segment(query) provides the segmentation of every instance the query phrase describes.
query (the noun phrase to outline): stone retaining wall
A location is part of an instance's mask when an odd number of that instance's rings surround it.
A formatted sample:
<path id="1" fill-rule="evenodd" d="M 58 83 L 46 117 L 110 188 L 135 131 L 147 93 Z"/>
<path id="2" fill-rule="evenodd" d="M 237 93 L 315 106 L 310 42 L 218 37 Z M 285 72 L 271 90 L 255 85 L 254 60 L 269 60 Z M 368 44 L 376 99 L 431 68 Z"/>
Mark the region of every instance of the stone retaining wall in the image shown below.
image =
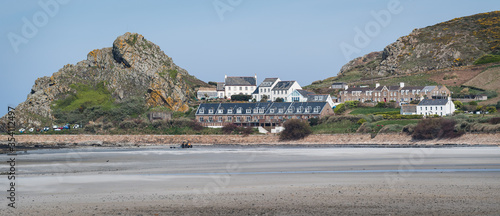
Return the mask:
<path id="1" fill-rule="evenodd" d="M 245 137 L 238 135 L 21 135 L 15 136 L 18 143 L 25 144 L 38 144 L 53 145 L 62 144 L 85 145 L 100 144 L 104 145 L 123 144 L 136 144 L 140 145 L 149 144 L 179 144 L 183 141 L 188 140 L 195 144 L 405 144 L 426 145 L 445 144 L 500 145 L 500 133 L 494 134 L 468 134 L 456 139 L 450 139 L 413 142 L 410 136 L 401 134 L 380 134 L 373 138 L 368 134 L 344 134 L 322 135 L 312 135 L 302 140 L 294 141 L 280 142 L 278 135 L 253 135 Z M 0 135 L 0 141 L 3 142 L 7 140 L 7 135 Z"/>

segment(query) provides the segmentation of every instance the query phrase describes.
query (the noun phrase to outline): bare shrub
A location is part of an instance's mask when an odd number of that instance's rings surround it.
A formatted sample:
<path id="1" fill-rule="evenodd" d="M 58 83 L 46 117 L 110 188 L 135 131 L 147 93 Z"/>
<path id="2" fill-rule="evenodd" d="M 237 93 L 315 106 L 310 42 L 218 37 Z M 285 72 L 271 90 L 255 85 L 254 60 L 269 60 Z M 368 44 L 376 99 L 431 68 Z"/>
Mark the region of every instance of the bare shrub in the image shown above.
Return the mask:
<path id="1" fill-rule="evenodd" d="M 455 131 L 455 126 L 456 122 L 452 119 L 434 118 L 430 118 L 428 119 L 424 119 L 419 121 L 414 130 L 412 137 L 415 140 L 443 139 L 450 139 L 458 137 L 465 133 L 462 131 Z"/>
<path id="2" fill-rule="evenodd" d="M 284 131 L 280 133 L 280 140 L 297 140 L 302 139 L 306 137 L 312 133 L 312 130 L 308 123 L 304 121 L 296 119 L 291 119 L 293 120 L 288 120 L 284 125 L 285 129 Z"/>

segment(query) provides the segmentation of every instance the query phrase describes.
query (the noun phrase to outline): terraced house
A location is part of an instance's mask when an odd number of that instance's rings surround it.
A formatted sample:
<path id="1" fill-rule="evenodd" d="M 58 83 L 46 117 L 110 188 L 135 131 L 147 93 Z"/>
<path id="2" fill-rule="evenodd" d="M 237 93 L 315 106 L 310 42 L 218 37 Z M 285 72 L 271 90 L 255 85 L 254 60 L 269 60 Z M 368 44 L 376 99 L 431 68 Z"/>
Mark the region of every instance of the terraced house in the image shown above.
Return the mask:
<path id="1" fill-rule="evenodd" d="M 358 101 L 365 102 L 369 101 L 378 102 L 388 102 L 393 101 L 397 102 L 401 104 L 410 102 L 416 100 L 420 100 L 423 98 L 428 98 L 435 99 L 444 98 L 448 97 L 451 93 L 445 86 L 405 86 L 404 82 L 397 86 L 381 86 L 377 83 L 374 89 L 369 87 L 363 88 L 349 88 L 349 87 L 345 90 L 339 92 L 338 98 L 339 102 L 354 101 Z"/>
<path id="2" fill-rule="evenodd" d="M 266 127 L 267 126 L 281 126 L 287 119 L 298 119 L 307 120 L 311 118 L 320 118 L 328 115 L 332 115 L 333 111 L 330 105 L 326 102 L 285 102 L 281 103 L 273 102 L 264 102 L 262 103 L 205 103 L 200 105 L 195 114 L 196 120 L 206 127 L 221 127 L 227 124 L 232 124 L 255 127 L 260 126 Z"/>

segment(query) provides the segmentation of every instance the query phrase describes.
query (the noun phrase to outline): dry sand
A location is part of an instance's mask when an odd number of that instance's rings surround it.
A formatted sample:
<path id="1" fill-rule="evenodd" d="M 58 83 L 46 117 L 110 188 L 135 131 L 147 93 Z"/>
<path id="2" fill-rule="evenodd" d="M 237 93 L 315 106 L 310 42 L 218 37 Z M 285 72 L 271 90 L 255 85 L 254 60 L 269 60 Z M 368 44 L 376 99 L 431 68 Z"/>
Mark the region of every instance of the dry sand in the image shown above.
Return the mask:
<path id="1" fill-rule="evenodd" d="M 3 199 L 1 215 L 500 215 L 500 147 L 472 148 L 368 148 L 270 147 L 266 148 L 244 147 L 221 148 L 212 146 L 189 149 L 171 149 L 167 147 L 123 149 L 99 148 L 89 148 L 54 150 L 36 150 L 24 155 L 18 155 L 18 201 L 16 210 L 7 208 L 7 201 Z M 3 177 L 1 188 L 7 188 Z M 0 160 L 6 160 L 6 156 L 2 155 Z"/>

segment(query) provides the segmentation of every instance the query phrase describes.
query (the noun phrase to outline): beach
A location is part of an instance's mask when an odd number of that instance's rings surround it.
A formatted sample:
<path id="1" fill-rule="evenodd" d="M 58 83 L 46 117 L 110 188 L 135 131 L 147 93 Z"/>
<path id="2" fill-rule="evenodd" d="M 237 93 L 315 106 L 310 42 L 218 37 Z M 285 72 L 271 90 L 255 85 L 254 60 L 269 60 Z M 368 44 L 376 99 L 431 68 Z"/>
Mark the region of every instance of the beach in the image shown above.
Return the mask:
<path id="1" fill-rule="evenodd" d="M 499 215 L 500 211 L 498 204 L 500 200 L 500 147 L 384 148 L 367 148 L 304 146 L 254 146 L 250 145 L 230 146 L 219 145 L 209 146 L 196 146 L 192 149 L 171 148 L 167 146 L 111 147 L 91 147 L 56 149 L 30 150 L 17 156 L 16 209 L 8 208 L 6 198 L 2 202 L 2 215 L 315 215 Z M 1 188 L 7 188 L 6 181 L 2 180 Z M 7 155 L 1 155 L 1 160 L 7 160 Z"/>

